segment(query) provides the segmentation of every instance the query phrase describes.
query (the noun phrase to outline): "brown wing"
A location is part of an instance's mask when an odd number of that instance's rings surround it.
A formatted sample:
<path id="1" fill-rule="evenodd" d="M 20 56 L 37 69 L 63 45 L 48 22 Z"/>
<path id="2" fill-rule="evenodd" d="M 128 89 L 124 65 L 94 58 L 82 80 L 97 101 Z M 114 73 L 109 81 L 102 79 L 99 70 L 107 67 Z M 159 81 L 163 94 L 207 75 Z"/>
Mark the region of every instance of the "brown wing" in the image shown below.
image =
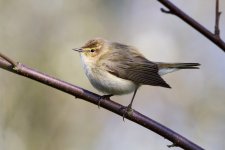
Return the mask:
<path id="1" fill-rule="evenodd" d="M 117 43 L 112 43 L 117 45 L 115 46 L 108 51 L 107 55 L 103 55 L 104 59 L 102 59 L 101 65 L 104 66 L 107 71 L 112 74 L 118 77 L 125 79 L 130 80 L 138 84 L 143 84 L 147 85 L 160 86 L 170 88 L 170 86 L 162 79 L 158 73 L 158 65 L 148 60 L 138 52 L 135 48 Z"/>

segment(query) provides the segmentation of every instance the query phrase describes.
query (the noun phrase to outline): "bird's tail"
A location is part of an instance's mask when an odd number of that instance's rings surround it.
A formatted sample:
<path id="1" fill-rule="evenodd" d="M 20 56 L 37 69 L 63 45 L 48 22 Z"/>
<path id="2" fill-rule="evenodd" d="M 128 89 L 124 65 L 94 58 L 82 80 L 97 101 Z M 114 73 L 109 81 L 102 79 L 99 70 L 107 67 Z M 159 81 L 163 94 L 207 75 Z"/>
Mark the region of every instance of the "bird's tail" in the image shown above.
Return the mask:
<path id="1" fill-rule="evenodd" d="M 158 62 L 160 63 L 157 63 L 159 71 L 158 70 L 159 75 L 163 75 L 169 73 L 182 69 L 199 69 L 200 64 L 198 63 L 164 63 Z"/>

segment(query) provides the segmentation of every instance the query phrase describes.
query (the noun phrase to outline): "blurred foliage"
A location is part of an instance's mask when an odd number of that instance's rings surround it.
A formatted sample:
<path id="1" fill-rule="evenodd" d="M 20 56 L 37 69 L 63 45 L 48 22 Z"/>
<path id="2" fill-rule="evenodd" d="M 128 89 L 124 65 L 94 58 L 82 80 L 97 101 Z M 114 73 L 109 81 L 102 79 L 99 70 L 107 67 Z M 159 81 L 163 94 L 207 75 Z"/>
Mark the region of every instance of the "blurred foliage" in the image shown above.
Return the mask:
<path id="1" fill-rule="evenodd" d="M 1 52 L 33 68 L 92 91 L 97 92 L 90 84 L 82 69 L 79 56 L 70 49 L 78 47 L 88 40 L 94 37 L 103 37 L 110 40 L 121 42 L 136 46 L 148 58 L 155 61 L 176 62 L 198 62 L 202 64 L 201 70 L 187 70 L 167 75 L 165 79 L 174 88 L 171 90 L 156 87 L 144 86 L 138 91 L 134 104 L 134 108 L 208 149 L 223 149 L 225 145 L 224 140 L 225 136 L 225 64 L 224 53 L 204 37 L 173 15 L 167 15 L 160 12 L 161 4 L 156 1 L 134 0 L 95 0 L 91 1 L 85 0 L 47 0 L 43 1 L 27 0 L 0 0 L 0 42 Z M 75 98 L 41 84 L 0 69 L 0 149 L 7 150 L 55 150 L 94 149 L 98 150 L 105 149 L 165 149 L 169 142 L 157 135 L 129 121 L 122 122 L 122 118 L 86 102 Z M 174 3 L 209 29 L 214 30 L 214 1 L 176 1 Z M 113 97 L 113 99 L 125 105 L 129 103 L 131 95 Z M 221 27 L 225 25 L 224 14 L 221 14 Z M 221 38 L 225 40 L 225 30 L 221 28 Z M 221 10 L 225 12 L 225 2 L 221 1 Z"/>

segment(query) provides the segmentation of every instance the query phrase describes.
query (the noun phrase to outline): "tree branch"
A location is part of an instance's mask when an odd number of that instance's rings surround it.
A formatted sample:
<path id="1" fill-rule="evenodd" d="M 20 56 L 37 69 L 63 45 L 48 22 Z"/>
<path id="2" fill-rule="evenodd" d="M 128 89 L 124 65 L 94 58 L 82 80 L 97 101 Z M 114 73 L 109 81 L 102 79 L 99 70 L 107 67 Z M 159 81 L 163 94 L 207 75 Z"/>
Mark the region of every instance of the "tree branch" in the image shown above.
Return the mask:
<path id="1" fill-rule="evenodd" d="M 20 63 L 13 63 L 16 62 L 12 60 L 0 53 L 0 57 L 4 59 L 0 59 L 0 68 L 2 68 L 6 70 L 22 76 L 26 77 L 57 89 L 61 91 L 82 99 L 91 103 L 98 105 L 99 99 L 100 101 L 101 96 L 84 89 L 61 80 L 55 78 L 40 72 L 39 72 Z M 132 111 L 134 112 L 128 115 L 125 115 L 125 119 L 126 118 L 152 131 L 162 136 L 172 142 L 174 144 L 167 146 L 169 147 L 178 146 L 187 150 L 202 150 L 204 149 L 195 144 L 177 133 L 166 127 L 134 110 Z M 110 100 L 105 100 L 101 101 L 101 107 L 102 107 L 121 116 L 123 116 L 123 111 L 121 108 L 125 107 L 123 106 Z M 18 69 L 12 69 L 16 67 Z"/>
<path id="2" fill-rule="evenodd" d="M 9 63 L 10 63 L 12 68 L 16 68 L 16 67 L 18 64 L 8 57 L 1 53 L 0 54 L 1 59 L 2 58 Z"/>
<path id="3" fill-rule="evenodd" d="M 219 0 L 216 0 L 216 4 L 215 15 L 215 29 L 214 33 L 216 37 L 217 35 L 217 38 L 220 38 L 220 32 L 219 25 L 219 21 L 221 13 L 219 10 Z"/>
<path id="4" fill-rule="evenodd" d="M 221 13 L 221 12 L 218 11 L 219 8 L 218 7 L 219 5 L 218 0 L 217 1 L 216 16 L 216 23 L 215 27 L 216 29 L 215 34 L 211 32 L 202 25 L 192 18 L 186 14 L 180 9 L 177 7 L 172 3 L 168 0 L 157 0 L 161 3 L 170 10 L 161 9 L 161 11 L 167 14 L 173 14 L 175 15 L 184 21 L 198 31 L 215 44 L 219 47 L 225 52 L 225 43 L 219 36 L 219 17 Z"/>

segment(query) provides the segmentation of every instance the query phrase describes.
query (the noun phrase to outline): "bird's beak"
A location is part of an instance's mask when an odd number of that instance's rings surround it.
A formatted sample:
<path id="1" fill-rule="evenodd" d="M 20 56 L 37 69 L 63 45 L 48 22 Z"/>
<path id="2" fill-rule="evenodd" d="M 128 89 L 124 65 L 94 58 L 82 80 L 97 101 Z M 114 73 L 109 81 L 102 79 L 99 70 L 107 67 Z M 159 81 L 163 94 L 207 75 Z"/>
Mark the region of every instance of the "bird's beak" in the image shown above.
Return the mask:
<path id="1" fill-rule="evenodd" d="M 78 52 L 84 52 L 82 48 L 74 48 L 76 49 L 71 49 Z"/>

